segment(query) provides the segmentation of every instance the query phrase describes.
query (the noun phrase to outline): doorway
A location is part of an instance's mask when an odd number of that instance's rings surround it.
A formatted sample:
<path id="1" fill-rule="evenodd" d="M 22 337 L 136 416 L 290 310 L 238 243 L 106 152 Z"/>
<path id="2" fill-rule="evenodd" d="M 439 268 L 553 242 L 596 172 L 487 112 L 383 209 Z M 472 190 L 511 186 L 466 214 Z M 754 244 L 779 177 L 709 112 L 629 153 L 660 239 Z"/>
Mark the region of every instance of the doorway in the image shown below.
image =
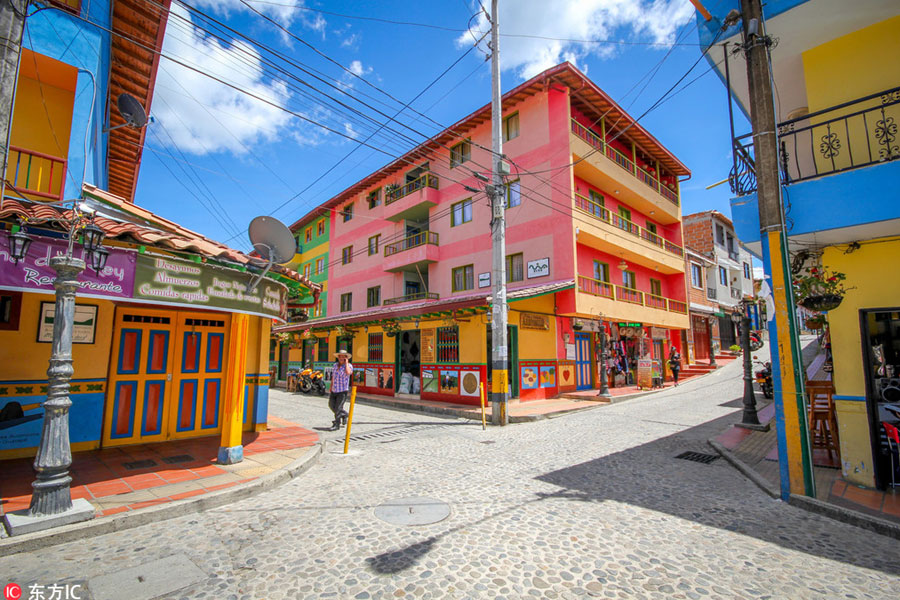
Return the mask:
<path id="1" fill-rule="evenodd" d="M 395 381 L 397 394 L 410 395 L 418 397 L 420 393 L 421 347 L 420 330 L 405 330 L 398 334 L 396 346 L 397 351 L 396 371 L 398 375 Z"/>
<path id="2" fill-rule="evenodd" d="M 883 422 L 900 428 L 900 419 L 895 412 L 900 406 L 900 308 L 860 311 L 863 349 L 867 412 L 869 416 L 871 450 L 875 461 L 875 481 L 877 489 L 887 489 L 892 482 L 900 481 L 900 453 L 888 441 Z M 890 411 L 886 405 L 895 409 Z M 828 362 L 832 358 L 828 353 Z M 891 471 L 894 467 L 893 478 Z"/>
<path id="3" fill-rule="evenodd" d="M 584 390 L 592 388 L 592 376 L 590 346 L 590 334 L 584 333 L 575 333 L 575 339 L 576 361 L 576 386 L 577 390 Z"/>

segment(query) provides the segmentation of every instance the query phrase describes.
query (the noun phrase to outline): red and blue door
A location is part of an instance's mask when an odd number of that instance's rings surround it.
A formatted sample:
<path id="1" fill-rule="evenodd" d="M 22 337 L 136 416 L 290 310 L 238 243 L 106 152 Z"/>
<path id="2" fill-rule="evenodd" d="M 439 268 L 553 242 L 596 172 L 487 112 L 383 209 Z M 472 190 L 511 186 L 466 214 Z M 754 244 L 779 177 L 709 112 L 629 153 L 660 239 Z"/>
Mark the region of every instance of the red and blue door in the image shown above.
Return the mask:
<path id="1" fill-rule="evenodd" d="M 112 446 L 215 434 L 221 430 L 222 393 L 224 381 L 226 339 L 230 320 L 226 314 L 143 310 L 119 308 L 116 316 L 111 357 L 109 389 L 104 418 L 103 445 Z"/>
<path id="2" fill-rule="evenodd" d="M 590 350 L 590 334 L 576 333 L 575 338 L 576 370 L 576 382 L 577 390 L 591 389 L 592 385 L 591 357 Z"/>

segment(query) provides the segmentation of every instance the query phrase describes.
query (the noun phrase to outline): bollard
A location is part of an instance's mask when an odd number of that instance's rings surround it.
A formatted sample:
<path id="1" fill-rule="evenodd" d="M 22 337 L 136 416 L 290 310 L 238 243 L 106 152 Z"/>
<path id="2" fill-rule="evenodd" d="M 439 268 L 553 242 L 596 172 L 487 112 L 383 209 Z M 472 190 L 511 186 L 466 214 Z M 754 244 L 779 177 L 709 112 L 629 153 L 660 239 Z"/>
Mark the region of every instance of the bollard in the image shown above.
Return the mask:
<path id="1" fill-rule="evenodd" d="M 480 391 L 481 413 L 483 429 L 484 430 L 486 429 L 485 408 L 485 386 L 483 380 L 480 384 Z"/>
<path id="2" fill-rule="evenodd" d="M 344 446 L 344 454 L 348 453 L 351 428 L 357 388 L 355 385 L 351 389 L 350 405 L 346 430 Z"/>

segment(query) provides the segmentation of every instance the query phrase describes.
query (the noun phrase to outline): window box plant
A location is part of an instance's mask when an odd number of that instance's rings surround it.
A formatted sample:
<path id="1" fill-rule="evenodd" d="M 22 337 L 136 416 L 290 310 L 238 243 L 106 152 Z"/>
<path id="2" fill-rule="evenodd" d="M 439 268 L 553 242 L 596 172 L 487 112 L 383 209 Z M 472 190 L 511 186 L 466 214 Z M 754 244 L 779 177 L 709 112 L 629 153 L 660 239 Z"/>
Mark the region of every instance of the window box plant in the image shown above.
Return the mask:
<path id="1" fill-rule="evenodd" d="M 794 295 L 798 304 L 809 310 L 820 312 L 832 310 L 840 305 L 847 291 L 854 288 L 848 288 L 843 283 L 846 279 L 846 275 L 841 272 L 827 270 L 819 266 L 806 267 L 800 274 L 793 278 Z"/>

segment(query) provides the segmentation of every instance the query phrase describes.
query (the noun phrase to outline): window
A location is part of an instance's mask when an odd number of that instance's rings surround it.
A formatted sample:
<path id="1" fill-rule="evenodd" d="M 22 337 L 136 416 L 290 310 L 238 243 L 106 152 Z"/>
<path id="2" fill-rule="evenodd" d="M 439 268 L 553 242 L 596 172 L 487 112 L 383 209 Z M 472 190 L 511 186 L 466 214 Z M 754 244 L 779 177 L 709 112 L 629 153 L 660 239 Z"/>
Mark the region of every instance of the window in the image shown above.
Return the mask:
<path id="1" fill-rule="evenodd" d="M 321 220 L 317 223 L 317 235 L 320 236 L 324 235 L 325 231 L 325 219 Z"/>
<path id="2" fill-rule="evenodd" d="M 380 333 L 372 333 L 368 334 L 368 360 L 371 362 L 381 362 L 383 359 L 383 334 L 379 332 Z"/>
<path id="3" fill-rule="evenodd" d="M 467 266 L 460 267 L 452 269 L 452 291 L 454 292 L 474 289 L 474 268 L 472 264 Z"/>
<path id="4" fill-rule="evenodd" d="M 471 159 L 471 143 L 467 140 L 455 145 L 450 148 L 450 164 L 451 168 L 458 166 Z"/>
<path id="5" fill-rule="evenodd" d="M 439 327 L 437 330 L 437 356 L 438 362 L 459 362 L 459 334 L 458 327 L 455 326 L 451 327 Z"/>
<path id="6" fill-rule="evenodd" d="M 693 263 L 691 265 L 691 280 L 692 286 L 699 289 L 703 288 L 702 270 L 701 266 Z"/>
<path id="7" fill-rule="evenodd" d="M 324 273 L 325 269 L 325 263 L 324 258 L 318 258 L 316 261 L 316 266 L 315 273 L 316 275 L 320 275 Z"/>
<path id="8" fill-rule="evenodd" d="M 346 265 L 352 262 L 352 245 L 342 249 L 342 264 Z"/>
<path id="9" fill-rule="evenodd" d="M 521 281 L 524 279 L 523 253 L 521 253 L 506 256 L 506 279 L 507 283 Z"/>
<path id="10" fill-rule="evenodd" d="M 0 330 L 18 330 L 21 310 L 22 292 L 14 291 L 0 291 Z"/>
<path id="11" fill-rule="evenodd" d="M 719 283 L 724 286 L 728 286 L 728 274 L 727 269 L 723 267 L 718 267 L 719 275 Z"/>
<path id="12" fill-rule="evenodd" d="M 654 223 L 647 221 L 646 224 L 645 229 L 649 232 L 656 235 L 658 232 L 657 225 Z"/>
<path id="13" fill-rule="evenodd" d="M 327 362 L 330 360 L 328 344 L 328 338 L 319 338 L 317 347 L 318 351 L 317 362 Z"/>
<path id="14" fill-rule="evenodd" d="M 367 289 L 367 307 L 373 307 L 381 305 L 380 286 L 376 286 Z"/>
<path id="15" fill-rule="evenodd" d="M 726 237 L 726 246 L 729 253 L 735 253 L 734 244 L 734 238 L 731 234 L 727 234 Z"/>
<path id="16" fill-rule="evenodd" d="M 609 267 L 608 263 L 597 261 L 593 261 L 593 273 L 594 279 L 600 281 L 604 282 L 609 283 L 610 279 L 610 274 Z"/>
<path id="17" fill-rule="evenodd" d="M 751 278 L 750 269 L 750 265 L 744 261 L 743 266 L 743 271 L 744 277 L 745 279 L 749 279 Z"/>
<path id="18" fill-rule="evenodd" d="M 379 246 L 380 234 L 376 234 L 378 235 L 373 236 L 368 239 L 368 254 L 369 256 L 373 255 L 378 254 L 379 250 Z"/>
<path id="19" fill-rule="evenodd" d="M 321 317 L 323 313 L 324 299 L 320 297 L 320 299 L 313 308 L 311 317 Z"/>
<path id="20" fill-rule="evenodd" d="M 311 267 L 312 263 L 306 263 L 303 267 L 303 276 L 308 279 L 310 277 Z"/>
<path id="21" fill-rule="evenodd" d="M 457 203 L 456 203 L 451 206 L 451 226 L 456 226 L 472 220 L 472 200 L 470 198 Z"/>
<path id="22" fill-rule="evenodd" d="M 517 180 L 506 185 L 506 190 L 507 208 L 512 208 L 521 204 L 520 182 Z"/>
<path id="23" fill-rule="evenodd" d="M 634 271 L 623 271 L 623 287 L 630 289 L 636 289 L 636 277 Z"/>
<path id="24" fill-rule="evenodd" d="M 650 278 L 649 283 L 650 281 L 650 291 L 651 295 L 658 296 L 662 296 L 661 285 L 661 281 L 657 279 Z"/>
<path id="25" fill-rule="evenodd" d="M 618 211 L 619 216 L 624 219 L 628 221 L 631 221 L 631 211 L 626 208 L 622 206 L 619 206 Z"/>
<path id="26" fill-rule="evenodd" d="M 368 194 L 367 198 L 368 206 L 370 210 L 380 205 L 381 201 L 381 188 L 377 188 Z"/>
<path id="27" fill-rule="evenodd" d="M 311 242 L 312 238 L 312 227 L 306 227 L 304 237 L 306 243 Z"/>
<path id="28" fill-rule="evenodd" d="M 340 300 L 340 308 L 341 312 L 347 312 L 352 310 L 352 292 L 342 294 Z"/>
<path id="29" fill-rule="evenodd" d="M 716 236 L 716 242 L 720 245 L 724 245 L 725 238 L 724 237 L 724 227 L 720 224 L 715 224 Z"/>
<path id="30" fill-rule="evenodd" d="M 503 141 L 509 141 L 518 137 L 520 132 L 519 125 L 519 113 L 515 113 L 503 119 L 502 127 Z"/>
<path id="31" fill-rule="evenodd" d="M 352 202 L 344 207 L 341 213 L 343 217 L 343 222 L 347 222 L 351 220 L 353 215 L 353 206 Z"/>
<path id="32" fill-rule="evenodd" d="M 589 197 L 591 202 L 605 208 L 605 197 L 600 193 L 594 190 L 589 190 Z"/>

